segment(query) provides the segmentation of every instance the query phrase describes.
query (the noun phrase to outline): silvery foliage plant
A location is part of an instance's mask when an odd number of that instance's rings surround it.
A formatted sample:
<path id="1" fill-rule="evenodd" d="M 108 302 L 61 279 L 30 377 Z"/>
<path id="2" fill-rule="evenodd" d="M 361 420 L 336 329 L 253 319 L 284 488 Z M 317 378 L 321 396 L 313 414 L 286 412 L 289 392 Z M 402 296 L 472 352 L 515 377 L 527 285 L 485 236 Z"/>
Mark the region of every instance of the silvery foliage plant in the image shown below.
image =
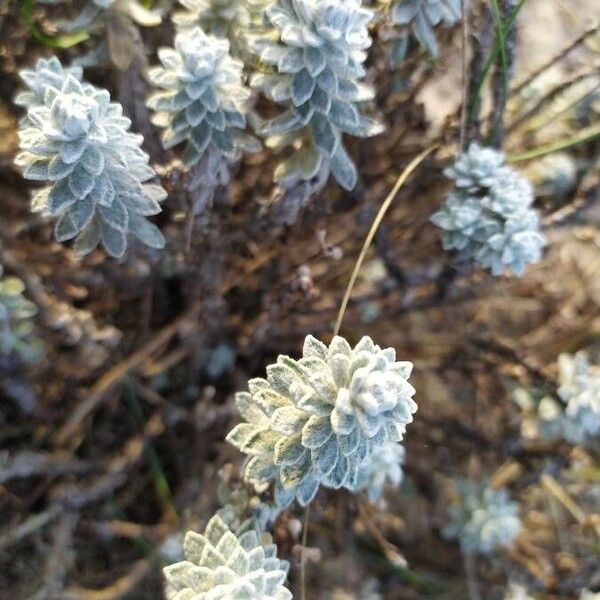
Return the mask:
<path id="1" fill-rule="evenodd" d="M 389 442 L 375 448 L 370 458 L 361 465 L 358 472 L 357 489 L 365 490 L 370 501 L 375 502 L 382 498 L 386 484 L 396 488 L 400 487 L 403 477 L 403 471 L 402 467 L 405 457 L 405 449 L 401 444 L 394 442 Z"/>
<path id="2" fill-rule="evenodd" d="M 409 26 L 415 36 L 433 57 L 438 57 L 438 47 L 434 30 L 436 26 L 443 24 L 450 27 L 456 24 L 461 19 L 461 0 L 399 0 L 393 4 L 391 14 L 393 22 L 402 26 Z"/>
<path id="3" fill-rule="evenodd" d="M 229 37 L 231 42 L 236 41 L 231 38 L 245 35 L 250 27 L 259 24 L 261 19 L 261 13 L 267 5 L 273 2 L 273 0 L 246 0 L 242 2 L 238 0 L 177 0 L 183 8 L 173 14 L 173 22 L 178 29 L 192 28 L 199 26 L 206 32 L 222 37 Z"/>
<path id="4" fill-rule="evenodd" d="M 75 238 L 74 249 L 78 255 L 87 254 L 101 244 L 112 257 L 121 258 L 126 252 L 128 233 L 153 248 L 164 248 L 164 239 L 160 231 L 145 218 L 161 211 L 159 203 L 167 196 L 161 186 L 147 183 L 155 174 L 148 164 L 148 157 L 140 148 L 142 137 L 129 132 L 130 121 L 123 116 L 120 105 L 110 102 L 109 93 L 68 75 L 59 87 L 48 85 L 45 90 L 43 105 L 30 107 L 19 131 L 21 152 L 16 159 L 16 164 L 22 167 L 25 178 L 50 184 L 34 194 L 32 201 L 32 210 L 57 219 L 54 232 L 58 242 Z"/>
<path id="5" fill-rule="evenodd" d="M 261 534 L 252 528 L 242 532 L 232 531 L 229 526 L 218 514 L 209 521 L 204 534 L 200 534 L 190 531 L 186 534 L 183 546 L 185 560 L 166 567 L 164 573 L 166 580 L 166 596 L 168 600 L 231 600 L 235 599 L 254 600 L 290 600 L 293 596 L 284 585 L 290 565 L 276 556 L 277 549 L 267 534 Z"/>
<path id="6" fill-rule="evenodd" d="M 490 555 L 499 550 L 509 547 L 521 531 L 522 525 L 519 515 L 519 504 L 511 500 L 508 490 L 504 489 L 497 489 L 467 480 L 455 481 L 458 498 L 448 509 L 450 521 L 444 527 L 442 532 L 445 537 L 458 540 L 463 554 L 475 554 Z"/>
<path id="7" fill-rule="evenodd" d="M 73 20 L 59 23 L 61 29 L 73 32 L 85 30 L 92 26 L 99 17 L 105 17 L 113 14 L 126 16 L 138 25 L 145 26 L 155 26 L 161 23 L 161 18 L 158 12 L 149 10 L 138 0 L 88 0 L 83 9 Z M 57 4 L 65 2 L 65 0 L 41 0 L 41 3 L 50 4 Z"/>
<path id="8" fill-rule="evenodd" d="M 466 152 L 460 155 L 454 166 L 446 170 L 445 174 L 454 181 L 455 187 L 446 199 L 440 210 L 431 216 L 431 221 L 443 230 L 442 240 L 445 250 L 456 250 L 467 259 L 489 269 L 497 277 L 510 269 L 520 277 L 528 264 L 538 262 L 541 258 L 546 239 L 541 231 L 539 215 L 532 207 L 534 196 L 532 186 L 513 169 L 505 165 L 505 157 L 502 152 L 472 143 Z"/>
<path id="9" fill-rule="evenodd" d="M 359 473 L 380 446 L 401 440 L 417 409 L 412 397 L 416 391 L 408 381 L 412 368 L 411 362 L 397 362 L 393 348 L 382 349 L 366 336 L 353 349 L 343 337 L 334 337 L 329 347 L 310 335 L 305 340 L 302 359 L 295 360 L 287 356 L 279 356 L 277 362 L 267 367 L 267 379 L 251 379 L 248 392 L 237 393 L 236 400 L 238 409 L 245 421 L 236 426 L 227 437 L 228 441 L 250 456 L 245 468 L 245 480 L 261 489 L 275 481 L 275 502 L 280 507 L 288 506 L 295 499 L 304 506 L 311 502 L 321 485 L 336 489 L 343 487 L 356 492 L 360 487 Z"/>
<path id="10" fill-rule="evenodd" d="M 162 90 L 152 95 L 148 101 L 148 106 L 157 112 L 152 121 L 164 129 L 162 138 L 164 147 L 169 148 L 185 143 L 182 159 L 186 168 L 192 168 L 204 161 L 200 168 L 204 176 L 192 178 L 194 189 L 206 184 L 206 178 L 219 171 L 218 164 L 220 158 L 224 160 L 237 160 L 244 151 L 257 151 L 261 147 L 256 139 L 245 133 L 247 104 L 251 92 L 243 84 L 242 72 L 243 64 L 230 56 L 228 40 L 205 34 L 200 27 L 181 32 L 176 36 L 174 48 L 161 48 L 158 53 L 162 66 L 151 69 L 149 75 L 152 82 Z"/>
<path id="11" fill-rule="evenodd" d="M 574 355 L 568 354 L 560 354 L 558 361 L 559 372 L 557 397 L 547 394 L 538 399 L 533 391 L 518 388 L 515 392 L 515 399 L 523 411 L 522 433 L 524 437 L 537 438 L 547 441 L 551 441 L 562 438 L 571 443 L 578 444 L 587 444 L 597 439 L 600 432 L 600 366 L 591 365 L 587 353 L 582 351 Z"/>
<path id="12" fill-rule="evenodd" d="M 258 132 L 266 137 L 268 146 L 278 149 L 288 146 L 294 146 L 293 155 L 279 165 L 275 173 L 275 181 L 308 181 L 315 178 L 324 165 L 344 188 L 352 190 L 357 182 L 357 170 L 343 145 L 343 133 L 362 138 L 380 134 L 383 129 L 381 124 L 361 114 L 359 105 L 374 98 L 374 90 L 361 82 L 366 73 L 363 65 L 371 39 L 367 27 L 373 16 L 373 11 L 362 8 L 360 0 L 279 0 L 266 10 L 266 18 L 276 34 L 270 32 L 253 40 L 252 46 L 268 69 L 253 76 L 252 84 L 269 98 L 286 109 L 281 115 L 262 124 Z"/>
<path id="13" fill-rule="evenodd" d="M 558 359 L 559 369 L 559 382 L 558 395 L 565 404 L 564 417 L 562 421 L 564 438 L 573 443 L 584 443 L 597 439 L 600 434 L 600 366 L 590 364 L 588 355 L 584 352 L 579 352 L 575 355 L 561 354 Z"/>
<path id="14" fill-rule="evenodd" d="M 32 336 L 34 328 L 33 318 L 37 313 L 37 307 L 23 296 L 24 286 L 22 281 L 15 277 L 3 277 L 3 270 L 0 265 L 0 358 L 14 356 L 26 363 L 35 362 L 40 356 L 40 346 Z"/>

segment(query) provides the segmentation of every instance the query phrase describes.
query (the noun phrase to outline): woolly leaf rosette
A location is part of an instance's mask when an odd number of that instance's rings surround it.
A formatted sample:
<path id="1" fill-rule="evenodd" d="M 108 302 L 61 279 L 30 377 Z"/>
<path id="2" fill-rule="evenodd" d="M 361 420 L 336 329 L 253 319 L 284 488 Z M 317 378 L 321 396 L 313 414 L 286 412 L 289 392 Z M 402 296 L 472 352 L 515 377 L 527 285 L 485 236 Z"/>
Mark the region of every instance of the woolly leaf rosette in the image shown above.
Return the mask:
<path id="1" fill-rule="evenodd" d="M 174 48 L 163 48 L 158 52 L 162 66 L 151 69 L 149 75 L 154 84 L 163 90 L 149 97 L 148 106 L 157 112 L 152 121 L 165 130 L 162 137 L 164 148 L 171 148 L 181 143 L 187 144 L 182 158 L 185 165 L 192 168 L 212 147 L 225 157 L 235 159 L 244 151 L 256 151 L 260 149 L 257 140 L 245 133 L 247 107 L 250 91 L 243 84 L 242 72 L 243 64 L 229 55 L 229 41 L 205 34 L 199 27 L 179 33 L 176 37 Z"/>
<path id="2" fill-rule="evenodd" d="M 361 114 L 359 105 L 374 98 L 374 90 L 361 82 L 366 73 L 363 65 L 371 39 L 367 27 L 373 16 L 373 11 L 361 7 L 361 0 L 279 0 L 266 10 L 266 17 L 273 30 L 253 40 L 252 46 L 267 68 L 264 73 L 256 73 L 250 83 L 286 110 L 281 115 L 264 123 L 257 131 L 266 138 L 269 146 L 279 148 L 292 145 L 297 150 L 290 158 L 281 163 L 275 173 L 275 180 L 280 182 L 292 179 L 309 180 L 315 177 L 324 163 L 341 186 L 349 190 L 355 187 L 357 180 L 356 169 L 344 146 L 342 138 L 344 133 L 361 138 L 374 136 L 384 131 L 381 124 Z"/>
<path id="3" fill-rule="evenodd" d="M 490 555 L 499 550 L 509 547 L 522 530 L 522 525 L 519 515 L 519 505 L 511 499 L 507 489 L 496 489 L 478 484 L 468 480 L 461 480 L 456 483 L 457 499 L 448 509 L 450 521 L 442 530 L 443 535 L 450 539 L 457 539 L 463 553 Z"/>
<path id="4" fill-rule="evenodd" d="M 546 244 L 546 239 L 542 232 L 538 212 L 532 208 L 534 195 L 532 186 L 513 169 L 505 165 L 505 156 L 501 152 L 472 143 L 466 152 L 459 157 L 454 166 L 446 170 L 446 175 L 455 182 L 455 188 L 448 196 L 441 208 L 431 216 L 431 221 L 442 229 L 442 241 L 445 250 L 458 250 L 464 258 L 491 270 L 493 275 L 500 275 L 507 271 L 512 271 L 518 276 L 522 276 L 527 265 L 541 260 L 543 248 Z"/>
<path id="5" fill-rule="evenodd" d="M 433 57 L 437 57 L 439 51 L 434 28 L 439 25 L 453 26 L 460 20 L 462 12 L 461 7 L 461 0 L 399 0 L 392 6 L 392 21 L 398 25 L 410 27 L 414 35 Z"/>
<path id="6" fill-rule="evenodd" d="M 292 594 L 284 585 L 290 565 L 285 561 L 277 559 L 277 547 L 254 530 L 246 531 L 238 535 L 234 533 L 222 518 L 216 514 L 209 522 L 203 535 L 190 531 L 185 535 L 184 546 L 185 560 L 166 567 L 164 571 L 166 582 L 166 596 L 168 600 L 291 600 Z"/>
<path id="7" fill-rule="evenodd" d="M 88 254 L 100 243 L 112 257 L 121 258 L 126 250 L 129 233 L 150 247 L 164 248 L 164 239 L 160 231 L 145 218 L 160 212 L 160 203 L 167 195 L 161 186 L 146 183 L 156 175 L 148 163 L 148 157 L 140 148 L 143 137 L 129 133 L 130 121 L 123 116 L 121 106 L 111 102 L 109 93 L 68 75 L 60 87 L 48 86 L 44 94 L 44 105 L 30 108 L 19 132 L 21 152 L 16 159 L 16 164 L 21 167 L 26 178 L 51 184 L 35 194 L 32 201 L 32 210 L 57 219 L 54 232 L 58 242 L 75 238 L 74 249 L 78 255 Z"/>
<path id="8" fill-rule="evenodd" d="M 173 15 L 173 21 L 178 29 L 182 29 L 200 27 L 208 33 L 227 37 L 242 28 L 247 28 L 251 20 L 251 10 L 254 4 L 257 4 L 257 0 L 246 0 L 242 3 L 238 0 L 178 0 L 183 9 L 178 11 Z"/>
<path id="9" fill-rule="evenodd" d="M 296 498 L 301 505 L 306 505 L 313 499 L 321 485 L 337 489 L 343 487 L 356 492 L 359 488 L 359 472 L 380 446 L 401 440 L 417 409 L 413 397 L 415 390 L 408 381 L 413 363 L 402 361 L 397 363 L 394 348 L 382 349 L 366 336 L 353 348 L 342 337 L 335 337 L 329 347 L 309 335 L 305 341 L 302 358 L 298 360 L 280 355 L 276 363 L 267 367 L 267 379 L 251 379 L 248 392 L 239 393 L 236 398 L 237 407 L 245 421 L 236 426 L 227 437 L 228 441 L 250 457 L 245 467 L 245 480 L 259 487 L 275 481 L 275 499 L 278 506 L 287 506 Z"/>

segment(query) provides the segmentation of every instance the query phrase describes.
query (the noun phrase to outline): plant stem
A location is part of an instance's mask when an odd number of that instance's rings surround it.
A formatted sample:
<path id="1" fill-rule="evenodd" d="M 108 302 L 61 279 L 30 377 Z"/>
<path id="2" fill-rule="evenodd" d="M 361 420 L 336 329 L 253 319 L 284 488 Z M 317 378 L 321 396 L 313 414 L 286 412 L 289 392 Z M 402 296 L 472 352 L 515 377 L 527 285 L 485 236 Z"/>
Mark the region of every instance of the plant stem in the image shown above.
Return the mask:
<path id="1" fill-rule="evenodd" d="M 499 39 L 497 40 L 493 50 L 488 57 L 483 68 L 481 76 L 477 82 L 475 91 L 470 101 L 468 121 L 471 125 L 477 116 L 481 105 L 481 96 L 482 90 L 489 73 L 492 66 L 497 60 L 500 49 Z M 519 13 L 526 0 L 521 0 L 510 16 L 505 25 L 504 30 L 507 33 L 511 31 L 515 23 Z"/>
<path id="2" fill-rule="evenodd" d="M 305 508 L 303 523 L 302 548 L 301 553 L 300 581 L 301 593 L 301 600 L 306 600 L 306 553 L 305 555 L 308 539 L 308 528 L 310 517 L 310 503 Z"/>
<path id="3" fill-rule="evenodd" d="M 334 335 L 338 335 L 348 304 L 355 283 L 370 246 L 383 219 L 394 199 L 406 181 L 427 156 L 435 150 L 438 146 L 432 146 L 424 151 L 411 161 L 398 178 L 391 191 L 384 201 L 373 222 L 364 243 L 357 261 L 355 265 L 341 304 L 334 330 Z"/>

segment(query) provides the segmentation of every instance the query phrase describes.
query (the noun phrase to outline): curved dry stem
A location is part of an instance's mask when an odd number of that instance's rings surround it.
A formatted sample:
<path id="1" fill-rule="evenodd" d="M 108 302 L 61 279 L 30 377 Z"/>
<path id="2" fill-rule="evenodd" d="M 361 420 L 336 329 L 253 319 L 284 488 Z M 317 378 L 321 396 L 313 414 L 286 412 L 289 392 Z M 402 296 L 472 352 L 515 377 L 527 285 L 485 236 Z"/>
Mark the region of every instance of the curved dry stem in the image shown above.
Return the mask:
<path id="1" fill-rule="evenodd" d="M 337 318 L 334 330 L 334 335 L 338 335 L 348 304 L 352 291 L 369 248 L 383 219 L 395 197 L 406 181 L 427 156 L 433 152 L 439 146 L 435 145 L 424 151 L 411 161 L 398 178 L 394 186 L 389 194 L 384 201 L 372 224 L 364 243 L 357 261 L 355 265 L 348 285 L 343 298 Z"/>

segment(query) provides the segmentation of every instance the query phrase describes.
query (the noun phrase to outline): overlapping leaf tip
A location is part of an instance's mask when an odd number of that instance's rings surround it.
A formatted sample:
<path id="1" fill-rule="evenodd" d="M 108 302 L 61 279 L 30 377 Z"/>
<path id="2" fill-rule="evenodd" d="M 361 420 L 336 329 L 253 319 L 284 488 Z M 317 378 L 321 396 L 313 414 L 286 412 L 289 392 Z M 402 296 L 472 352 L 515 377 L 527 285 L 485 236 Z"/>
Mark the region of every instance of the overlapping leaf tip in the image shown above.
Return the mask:
<path id="1" fill-rule="evenodd" d="M 414 35 L 433 57 L 437 57 L 439 51 L 434 28 L 442 23 L 447 26 L 451 26 L 457 23 L 461 17 L 461 0 L 397 0 L 392 7 L 392 19 L 396 24 L 410 27 Z"/>
<path id="2" fill-rule="evenodd" d="M 245 133 L 247 106 L 251 91 L 243 85 L 243 64 L 229 55 L 229 41 L 205 33 L 198 27 L 178 33 L 174 48 L 163 48 L 158 52 L 162 66 L 151 69 L 149 75 L 154 84 L 163 89 L 149 97 L 148 106 L 157 112 L 152 121 L 165 129 L 162 137 L 164 148 L 171 148 L 186 141 L 186 147 L 182 158 L 185 165 L 192 168 L 211 149 L 230 159 L 238 158 L 243 151 L 256 151 L 261 148 L 256 139 Z"/>
<path id="3" fill-rule="evenodd" d="M 44 106 L 44 100 L 47 89 L 51 87 L 60 88 L 68 76 L 70 76 L 81 81 L 84 73 L 80 66 L 64 67 L 56 57 L 47 58 L 39 58 L 34 69 L 22 69 L 19 74 L 21 79 L 26 85 L 27 89 L 16 94 L 14 101 L 16 105 L 23 107 L 28 110 L 33 107 Z"/>
<path id="4" fill-rule="evenodd" d="M 266 10 L 266 17 L 275 32 L 275 38 L 270 32 L 254 40 L 252 46 L 260 59 L 268 68 L 252 77 L 252 84 L 269 98 L 286 108 L 281 115 L 265 122 L 258 132 L 267 138 L 267 144 L 273 147 L 295 146 L 297 151 L 288 159 L 281 163 L 275 173 L 275 180 L 281 182 L 297 179 L 301 181 L 314 178 L 324 163 L 343 188 L 353 189 L 357 181 L 357 171 L 344 146 L 342 138 L 344 133 L 359 137 L 371 137 L 384 131 L 381 124 L 361 114 L 358 107 L 363 102 L 373 99 L 374 90 L 361 82 L 365 75 L 364 63 L 371 40 L 367 26 L 373 17 L 372 11 L 362 7 L 360 0 L 279 0 Z"/>
<path id="5" fill-rule="evenodd" d="M 443 529 L 444 536 L 450 539 L 457 539 L 464 553 L 489 555 L 511 545 L 522 529 L 522 525 L 519 515 L 519 504 L 511 499 L 508 490 L 503 488 L 497 489 L 468 480 L 455 481 L 458 497 L 448 510 L 450 521 Z"/>
<path id="6" fill-rule="evenodd" d="M 123 116 L 121 106 L 110 101 L 109 93 L 84 82 L 69 74 L 58 85 L 50 85 L 43 70 L 39 70 L 44 80 L 38 89 L 44 92 L 43 105 L 30 105 L 19 131 L 21 152 L 15 160 L 27 179 L 50 183 L 32 197 L 32 210 L 56 218 L 55 235 L 59 242 L 75 238 L 74 249 L 78 255 L 89 253 L 100 243 L 112 257 L 121 258 L 126 251 L 128 233 L 154 248 L 163 248 L 164 239 L 160 231 L 145 218 L 161 211 L 159 203 L 167 196 L 162 187 L 147 182 L 156 175 L 148 163 L 148 157 L 141 149 L 142 137 L 129 132 L 130 121 Z"/>
<path id="7" fill-rule="evenodd" d="M 443 230 L 442 240 L 445 249 L 459 251 L 466 259 L 490 269 L 495 276 L 511 270 L 519 277 L 523 274 L 527 265 L 540 261 L 546 240 L 542 232 L 538 212 L 532 208 L 534 195 L 532 186 L 512 168 L 505 165 L 504 154 L 494 149 L 482 147 L 473 142 L 466 152 L 460 155 L 454 166 L 446 170 L 446 175 L 454 181 L 455 188 L 448 196 L 440 210 L 431 216 L 431 221 Z"/>
<path id="8" fill-rule="evenodd" d="M 234 533 L 220 516 L 216 515 L 209 522 L 203 535 L 190 531 L 185 535 L 184 546 L 185 560 L 166 567 L 164 573 L 166 580 L 166 595 L 168 600 L 231 600 L 235 599 L 254 600 L 290 600 L 293 594 L 284 586 L 290 564 L 277 558 L 277 549 L 267 536 L 262 536 L 254 530 L 249 530 L 239 534 Z"/>
<path id="9" fill-rule="evenodd" d="M 359 479 L 359 473 L 380 446 L 401 440 L 417 409 L 413 397 L 415 390 L 408 381 L 412 368 L 411 362 L 397 361 L 393 348 L 382 349 L 366 336 L 353 348 L 341 337 L 335 336 L 329 347 L 310 335 L 305 340 L 302 359 L 296 360 L 284 355 L 267 368 L 267 379 L 251 379 L 248 392 L 239 393 L 236 398 L 237 407 L 245 421 L 234 428 L 226 439 L 250 457 L 245 469 L 245 479 L 257 486 L 263 486 L 274 480 L 276 504 L 287 507 L 295 498 L 303 506 L 314 498 L 320 485 L 337 489 L 343 487 L 356 492 L 364 481 Z"/>

